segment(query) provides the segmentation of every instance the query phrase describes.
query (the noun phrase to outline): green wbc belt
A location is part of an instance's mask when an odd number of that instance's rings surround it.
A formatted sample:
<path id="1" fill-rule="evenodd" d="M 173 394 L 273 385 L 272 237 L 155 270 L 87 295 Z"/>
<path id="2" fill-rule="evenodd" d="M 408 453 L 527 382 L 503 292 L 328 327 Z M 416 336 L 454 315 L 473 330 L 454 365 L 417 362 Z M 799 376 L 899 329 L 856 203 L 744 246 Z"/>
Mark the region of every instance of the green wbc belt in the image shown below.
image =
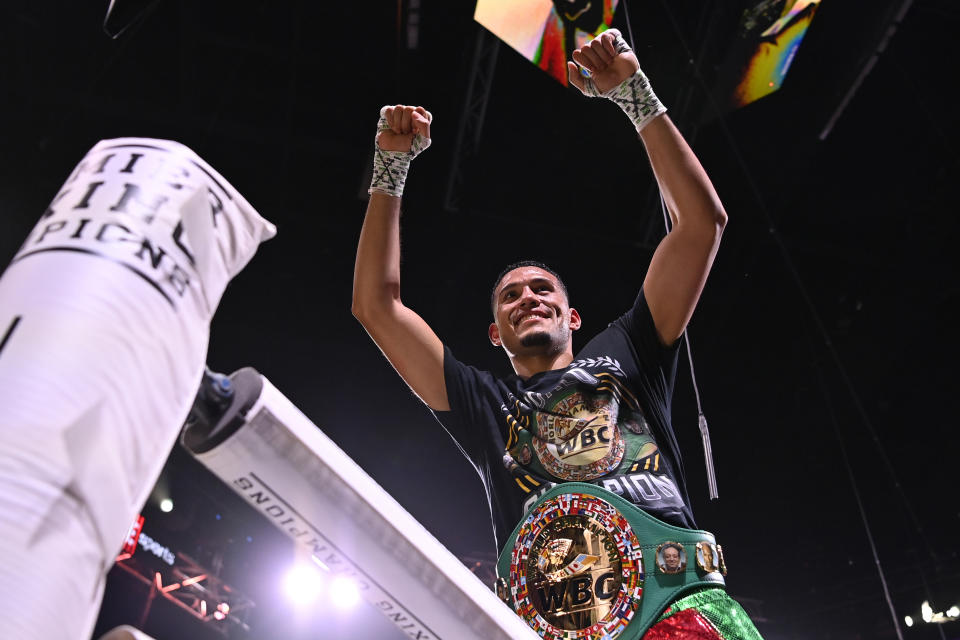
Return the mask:
<path id="1" fill-rule="evenodd" d="M 499 556 L 497 592 L 543 639 L 586 639 L 633 640 L 641 637 L 670 603 L 686 593 L 706 587 L 723 587 L 726 572 L 721 549 L 710 532 L 683 528 L 661 522 L 615 494 L 591 484 L 572 482 L 554 486 L 539 498 L 513 533 Z"/>

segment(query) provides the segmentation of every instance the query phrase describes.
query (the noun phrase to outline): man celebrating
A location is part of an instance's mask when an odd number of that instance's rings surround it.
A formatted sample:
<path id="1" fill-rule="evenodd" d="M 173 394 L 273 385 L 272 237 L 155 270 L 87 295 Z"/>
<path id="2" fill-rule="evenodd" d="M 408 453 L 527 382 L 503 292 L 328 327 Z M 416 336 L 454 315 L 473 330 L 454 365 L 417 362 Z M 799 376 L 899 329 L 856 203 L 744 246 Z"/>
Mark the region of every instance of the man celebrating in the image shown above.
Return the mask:
<path id="1" fill-rule="evenodd" d="M 685 638 L 758 640 L 759 634 L 737 603 L 725 595 L 722 551 L 711 533 L 695 529 L 669 413 L 679 340 L 693 312 L 717 250 L 727 216 L 705 172 L 655 96 L 632 51 L 616 30 L 608 30 L 574 53 L 568 79 L 586 95 L 608 97 L 624 110 L 641 136 L 674 226 L 656 249 L 634 306 L 574 354 L 571 335 L 582 323 L 558 274 L 545 265 L 530 261 L 509 265 L 495 282 L 491 300 L 494 318 L 487 335 L 493 344 L 504 348 L 516 375 L 503 379 L 460 363 L 420 316 L 402 304 L 400 293 L 399 201 L 411 159 L 429 146 L 432 115 L 421 107 L 397 106 L 381 110 L 369 204 L 357 251 L 353 312 L 408 385 L 435 414 L 480 473 L 489 497 L 499 555 L 497 593 L 542 636 L 561 638 Z M 664 572 L 656 563 L 657 550 L 669 545 L 695 556 L 698 545 L 718 551 L 718 566 L 691 564 L 676 572 Z"/>

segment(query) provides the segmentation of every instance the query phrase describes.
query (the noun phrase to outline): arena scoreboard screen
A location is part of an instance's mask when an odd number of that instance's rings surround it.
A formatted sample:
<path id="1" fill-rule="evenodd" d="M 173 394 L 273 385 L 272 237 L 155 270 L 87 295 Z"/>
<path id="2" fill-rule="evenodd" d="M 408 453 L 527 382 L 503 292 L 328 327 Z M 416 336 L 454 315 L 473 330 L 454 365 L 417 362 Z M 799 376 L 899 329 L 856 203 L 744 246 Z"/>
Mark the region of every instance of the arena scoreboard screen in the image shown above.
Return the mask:
<path id="1" fill-rule="evenodd" d="M 566 61 L 571 59 L 573 51 L 610 27 L 619 0 L 478 0 L 474 15 L 475 20 L 522 55 L 563 84 L 567 84 Z"/>

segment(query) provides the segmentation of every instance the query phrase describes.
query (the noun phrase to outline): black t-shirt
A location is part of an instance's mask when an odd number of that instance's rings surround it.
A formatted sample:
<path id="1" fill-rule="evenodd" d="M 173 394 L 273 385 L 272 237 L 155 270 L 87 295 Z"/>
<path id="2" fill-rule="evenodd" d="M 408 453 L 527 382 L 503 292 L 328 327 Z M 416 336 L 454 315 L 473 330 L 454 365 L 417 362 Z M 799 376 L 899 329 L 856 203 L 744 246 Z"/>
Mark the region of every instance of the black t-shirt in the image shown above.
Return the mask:
<path id="1" fill-rule="evenodd" d="M 670 407 L 677 362 L 678 345 L 664 346 L 658 336 L 642 290 L 631 309 L 591 340 L 577 354 L 566 368 L 537 373 L 526 381 L 513 374 L 505 379 L 460 363 L 445 346 L 444 371 L 450 412 L 433 412 L 481 476 L 488 497 L 498 552 L 536 497 L 555 484 L 568 481 L 592 482 L 625 498 L 661 520 L 684 527 L 695 527 L 689 504 L 680 454 L 670 419 Z"/>

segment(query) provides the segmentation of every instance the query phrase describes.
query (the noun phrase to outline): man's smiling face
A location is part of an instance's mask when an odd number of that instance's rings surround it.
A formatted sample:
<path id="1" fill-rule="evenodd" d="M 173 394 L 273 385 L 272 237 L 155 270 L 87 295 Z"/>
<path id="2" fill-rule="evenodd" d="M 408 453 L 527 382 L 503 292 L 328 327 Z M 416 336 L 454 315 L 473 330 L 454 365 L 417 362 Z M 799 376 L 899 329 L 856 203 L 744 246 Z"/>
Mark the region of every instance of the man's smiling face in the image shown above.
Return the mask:
<path id="1" fill-rule="evenodd" d="M 505 349 L 509 355 L 550 355 L 563 351 L 571 341 L 571 331 L 580 327 L 580 319 L 576 311 L 570 308 L 565 290 L 554 275 L 538 267 L 526 266 L 509 271 L 496 286 L 494 301 L 494 323 L 490 325 L 489 336 L 492 343 Z"/>
<path id="2" fill-rule="evenodd" d="M 679 570 L 681 565 L 681 560 L 679 551 L 674 547 L 671 546 L 664 549 L 662 554 L 666 568 L 671 572 L 675 572 Z"/>

